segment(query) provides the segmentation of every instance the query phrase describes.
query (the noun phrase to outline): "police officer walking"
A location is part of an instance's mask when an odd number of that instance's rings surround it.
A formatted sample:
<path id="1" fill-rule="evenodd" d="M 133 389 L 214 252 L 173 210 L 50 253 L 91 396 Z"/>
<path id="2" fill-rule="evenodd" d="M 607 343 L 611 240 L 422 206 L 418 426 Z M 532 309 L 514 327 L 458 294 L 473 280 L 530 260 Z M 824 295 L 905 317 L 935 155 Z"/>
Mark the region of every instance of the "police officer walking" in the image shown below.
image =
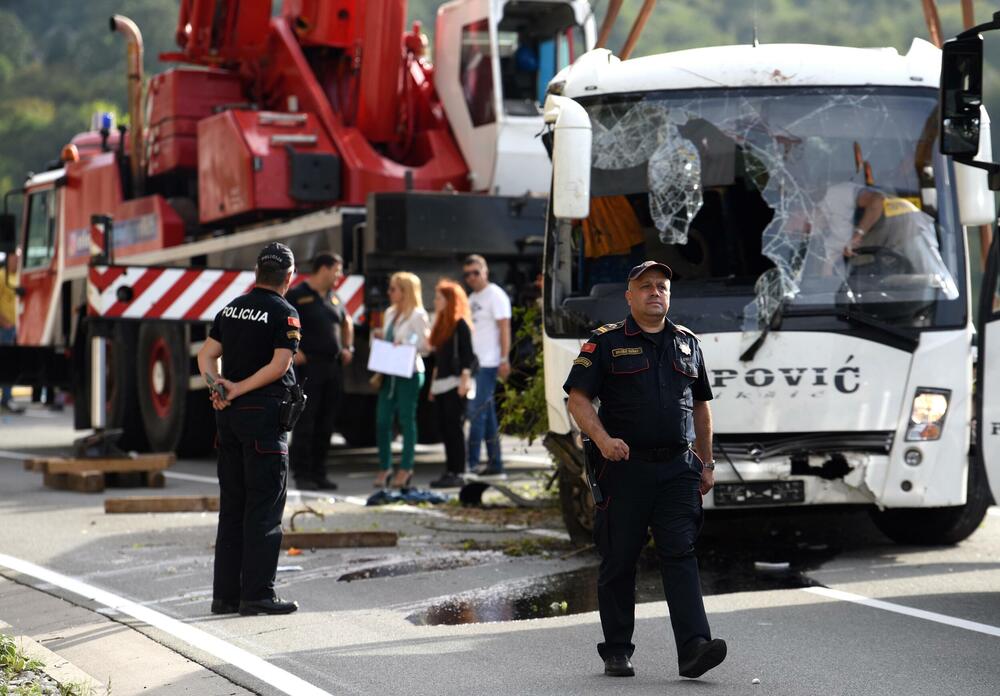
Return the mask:
<path id="1" fill-rule="evenodd" d="M 597 646 L 609 676 L 634 676 L 632 667 L 636 563 L 652 529 L 682 677 L 696 678 L 721 663 L 726 657 L 726 642 L 712 638 L 704 608 L 694 544 L 703 520 L 702 496 L 714 486 L 711 413 L 707 402 L 713 397 L 697 336 L 666 318 L 669 307 L 671 270 L 662 263 L 647 261 L 630 270 L 625 296 L 631 312 L 624 321 L 599 327 L 582 347 L 565 383 L 570 414 L 590 440 L 587 451 L 595 494 L 595 542 L 602 558 L 598 581 L 598 600 L 604 641 Z M 592 405 L 593 398 L 600 398 L 599 412 Z"/>
<path id="2" fill-rule="evenodd" d="M 326 458 L 343 392 L 343 369 L 353 358 L 353 322 L 344 305 L 333 290 L 343 276 L 343 261 L 339 255 L 323 252 L 313 258 L 311 275 L 302 283 L 288 291 L 286 298 L 300 316 L 303 337 L 294 359 L 296 375 L 308 398 L 307 405 L 293 432 L 290 455 L 296 487 L 303 490 L 335 490 L 338 486 L 327 478 Z"/>
<path id="3" fill-rule="evenodd" d="M 290 285 L 295 260 L 289 247 L 273 242 L 262 249 L 257 260 L 255 287 L 249 292 L 233 300 L 218 313 L 198 357 L 199 370 L 209 384 L 218 427 L 218 474 L 221 498 L 215 554 L 212 613 L 283 614 L 294 612 L 299 604 L 277 598 L 273 589 L 282 536 L 281 523 L 286 496 L 288 462 L 286 424 L 282 423 L 283 405 L 295 383 L 292 361 L 301 337 L 298 313 L 282 298 Z M 218 358 L 223 360 L 222 378 L 218 368 Z"/>

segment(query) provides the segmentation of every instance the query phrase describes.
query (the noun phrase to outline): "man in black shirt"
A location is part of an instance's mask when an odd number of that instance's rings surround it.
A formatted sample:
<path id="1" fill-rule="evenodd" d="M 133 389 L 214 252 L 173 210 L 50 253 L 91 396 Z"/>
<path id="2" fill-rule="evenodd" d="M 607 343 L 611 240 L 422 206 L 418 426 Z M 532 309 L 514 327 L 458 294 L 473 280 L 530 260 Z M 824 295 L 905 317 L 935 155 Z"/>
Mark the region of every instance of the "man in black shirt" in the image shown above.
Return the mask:
<path id="1" fill-rule="evenodd" d="M 220 486 L 220 511 L 215 553 L 212 612 L 218 614 L 238 612 L 243 615 L 293 613 L 298 607 L 297 603 L 278 599 L 273 589 L 282 536 L 281 523 L 285 503 L 288 465 L 287 435 L 279 422 L 280 404 L 296 381 L 291 365 L 301 337 L 298 313 L 284 299 L 294 271 L 294 258 L 288 246 L 271 242 L 258 255 L 255 286 L 250 292 L 235 299 L 218 313 L 198 358 L 199 370 L 209 384 L 218 427 L 218 475 Z M 222 357 L 224 377 L 220 376 L 218 361 Z"/>
<path id="2" fill-rule="evenodd" d="M 568 407 L 577 424 L 590 439 L 586 452 L 594 471 L 600 500 L 596 500 L 594 539 L 602 558 L 598 581 L 598 602 L 605 641 L 597 646 L 609 676 L 634 676 L 632 664 L 635 597 L 635 565 L 652 529 L 678 655 L 680 676 L 696 678 L 725 660 L 726 642 L 712 638 L 704 609 L 694 545 L 703 520 L 702 496 L 714 486 L 711 413 L 707 402 L 713 397 L 698 339 L 693 333 L 668 321 L 671 270 L 664 264 L 648 261 L 630 270 L 626 295 L 631 313 L 624 321 L 599 327 L 582 347 L 563 388 L 569 394 Z M 596 413 L 591 401 L 600 398 L 600 410 Z"/>
<path id="3" fill-rule="evenodd" d="M 327 478 L 326 458 L 343 391 L 343 369 L 353 358 L 353 323 L 346 308 L 334 291 L 343 274 L 343 262 L 339 255 L 323 252 L 314 257 L 311 276 L 287 293 L 286 298 L 299 314 L 302 325 L 302 340 L 294 359 L 296 375 L 308 397 L 305 410 L 294 428 L 291 446 L 291 465 L 297 488 L 305 490 L 335 490 L 338 486 Z"/>

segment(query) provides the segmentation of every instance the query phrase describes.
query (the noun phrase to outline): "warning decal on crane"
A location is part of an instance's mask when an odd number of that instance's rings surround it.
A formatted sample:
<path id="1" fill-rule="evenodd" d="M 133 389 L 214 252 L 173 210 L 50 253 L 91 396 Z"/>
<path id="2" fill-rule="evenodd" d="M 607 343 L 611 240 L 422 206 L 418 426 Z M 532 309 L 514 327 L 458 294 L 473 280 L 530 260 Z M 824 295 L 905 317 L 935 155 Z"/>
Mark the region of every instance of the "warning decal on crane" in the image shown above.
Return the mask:
<path id="1" fill-rule="evenodd" d="M 139 320 L 198 321 L 211 322 L 219 311 L 235 298 L 249 291 L 254 285 L 254 272 L 199 268 L 183 268 L 108 266 L 94 266 L 89 269 L 87 291 L 88 315 L 96 317 Z M 350 275 L 343 278 L 335 291 L 357 324 L 364 321 L 364 276 Z M 293 283 L 302 280 L 305 276 L 298 276 Z"/>

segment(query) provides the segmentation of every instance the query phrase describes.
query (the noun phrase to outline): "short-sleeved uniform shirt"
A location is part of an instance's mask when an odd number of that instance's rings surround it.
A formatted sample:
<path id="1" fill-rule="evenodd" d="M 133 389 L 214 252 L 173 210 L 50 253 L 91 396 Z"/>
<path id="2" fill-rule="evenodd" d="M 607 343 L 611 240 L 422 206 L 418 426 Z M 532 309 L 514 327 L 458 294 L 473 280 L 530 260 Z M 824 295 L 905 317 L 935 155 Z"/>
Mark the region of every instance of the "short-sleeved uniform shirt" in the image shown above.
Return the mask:
<path id="1" fill-rule="evenodd" d="M 231 381 L 239 381 L 247 378 L 272 361 L 274 349 L 283 348 L 296 352 L 301 338 L 300 321 L 297 311 L 276 292 L 256 286 L 248 293 L 233 300 L 216 315 L 209 336 L 222 344 L 223 377 Z M 295 374 L 290 368 L 281 379 L 254 392 L 280 396 L 284 395 L 285 388 L 295 384 Z"/>
<path id="2" fill-rule="evenodd" d="M 663 333 L 645 334 L 630 315 L 624 321 L 599 327 L 581 348 L 563 388 L 567 393 L 578 388 L 592 398 L 600 398 L 598 416 L 610 437 L 619 438 L 635 450 L 681 447 L 694 440 L 693 400 L 710 401 L 713 396 L 698 338 L 688 330 L 667 320 Z"/>
<path id="3" fill-rule="evenodd" d="M 341 354 L 342 346 L 341 327 L 346 317 L 346 308 L 334 292 L 321 294 L 304 282 L 287 291 L 286 300 L 297 310 L 302 326 L 302 337 L 299 347 L 306 356 L 321 356 L 329 358 L 336 358 Z"/>

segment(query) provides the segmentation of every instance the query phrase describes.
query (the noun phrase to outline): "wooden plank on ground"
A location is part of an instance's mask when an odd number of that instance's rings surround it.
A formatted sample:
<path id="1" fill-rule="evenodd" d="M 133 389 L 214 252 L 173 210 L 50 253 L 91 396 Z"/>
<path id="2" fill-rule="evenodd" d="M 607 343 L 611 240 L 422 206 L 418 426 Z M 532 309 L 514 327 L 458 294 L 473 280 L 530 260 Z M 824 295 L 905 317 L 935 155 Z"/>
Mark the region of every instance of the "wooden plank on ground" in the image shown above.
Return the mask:
<path id="1" fill-rule="evenodd" d="M 398 537 L 397 532 L 375 531 L 321 532 L 317 531 L 300 531 L 294 532 L 284 531 L 281 548 L 286 549 L 293 547 L 300 548 L 337 548 L 360 547 L 384 547 L 397 545 Z"/>
<path id="2" fill-rule="evenodd" d="M 99 471 L 84 471 L 65 474 L 68 490 L 80 492 L 102 492 L 105 488 L 105 481 L 103 472 Z"/>
<path id="3" fill-rule="evenodd" d="M 26 468 L 30 465 L 36 471 L 40 470 L 52 474 L 77 473 L 89 471 L 114 472 L 145 472 L 166 469 L 175 463 L 177 457 L 172 453 L 156 453 L 139 455 L 133 458 L 44 458 L 27 460 L 25 464 Z"/>
<path id="4" fill-rule="evenodd" d="M 144 513 L 201 512 L 205 511 L 214 512 L 219 510 L 219 497 L 215 496 L 136 496 L 121 498 L 109 498 L 104 501 L 105 512 L 110 514 L 127 513 Z"/>

